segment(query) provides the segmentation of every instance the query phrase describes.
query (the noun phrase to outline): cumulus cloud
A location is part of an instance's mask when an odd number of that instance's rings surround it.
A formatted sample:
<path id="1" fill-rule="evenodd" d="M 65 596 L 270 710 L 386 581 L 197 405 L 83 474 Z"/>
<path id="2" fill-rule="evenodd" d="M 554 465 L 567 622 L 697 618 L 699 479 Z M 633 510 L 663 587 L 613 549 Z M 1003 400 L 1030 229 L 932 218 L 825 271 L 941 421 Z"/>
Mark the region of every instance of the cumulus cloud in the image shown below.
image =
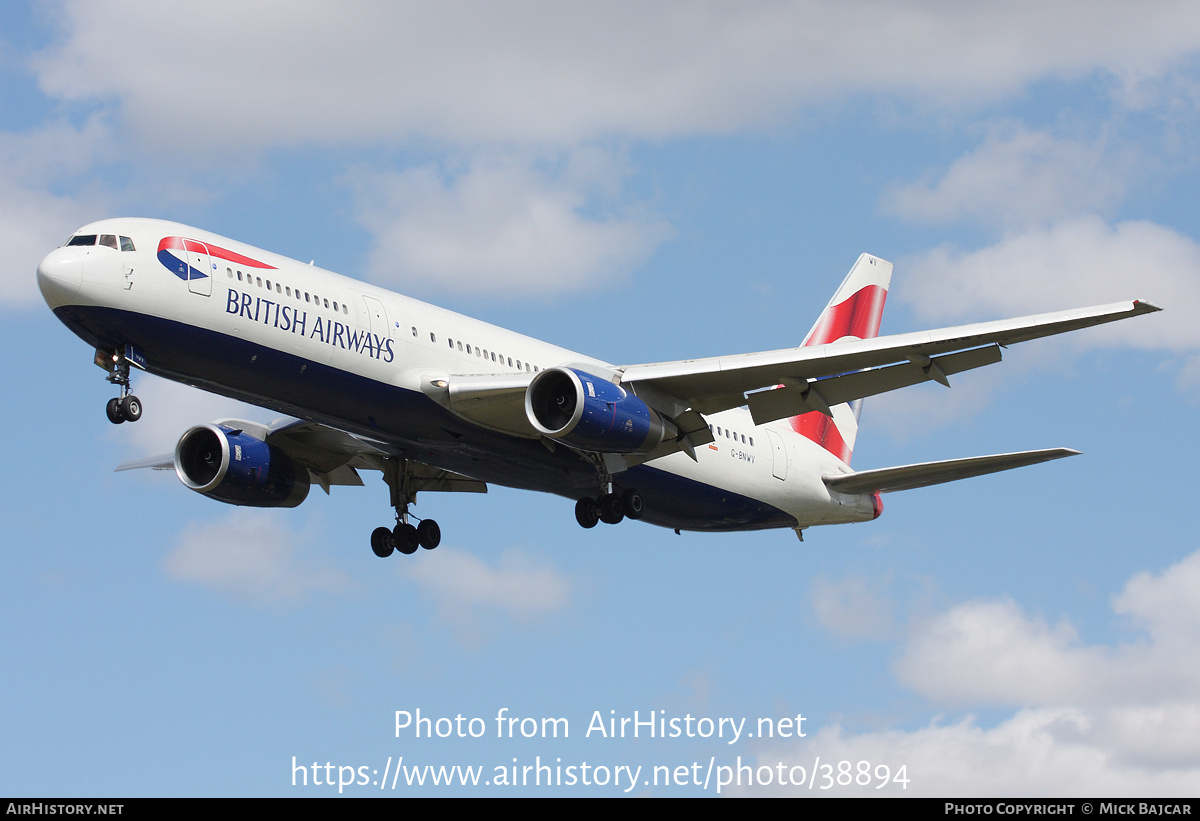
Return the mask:
<path id="1" fill-rule="evenodd" d="M 855 639 L 886 638 L 896 629 L 897 622 L 891 600 L 887 593 L 891 579 L 854 576 L 834 580 L 822 574 L 814 578 L 810 586 L 810 596 L 814 612 L 823 628 L 841 637 Z"/>
<path id="2" fill-rule="evenodd" d="M 1193 794 L 1200 775 L 1200 712 L 1193 703 L 1172 703 L 1153 710 L 1117 708 L 1103 711 L 1062 708 L 1025 709 L 989 729 L 970 717 L 952 724 L 936 722 L 915 730 L 853 734 L 836 725 L 822 728 L 798 745 L 764 744 L 755 756 L 756 766 L 799 765 L 810 769 L 816 754 L 824 762 L 851 762 L 851 776 L 858 777 L 858 761 L 872 764 L 870 783 L 820 788 L 838 777 L 837 763 L 827 775 L 822 763 L 814 790 L 773 784 L 728 790 L 736 794 L 749 791 L 798 796 L 1043 796 L 1173 796 Z M 875 767 L 888 766 L 888 783 L 881 788 Z M 907 788 L 894 781 L 903 765 Z"/>
<path id="3" fill-rule="evenodd" d="M 97 193 L 86 183 L 80 183 L 95 162 L 103 162 L 110 153 L 110 130 L 95 116 L 79 129 L 65 124 L 52 124 L 28 133 L 0 132 L 0 246 L 5 249 L 6 263 L 0 276 L 0 303 L 15 305 L 31 304 L 38 299 L 35 272 L 41 257 L 59 245 L 79 226 L 106 214 L 111 199 L 108 195 Z"/>
<path id="4" fill-rule="evenodd" d="M 947 223 L 969 220 L 989 225 L 1014 226 L 1037 225 L 1082 213 L 1103 211 L 1115 205 L 1124 195 L 1136 162 L 1132 155 L 1114 157 L 1102 138 L 1091 142 L 1055 136 L 1018 126 L 994 129 L 978 148 L 955 161 L 941 177 L 894 187 L 883 196 L 883 209 L 904 219 L 918 222 Z"/>
<path id="5" fill-rule="evenodd" d="M 61 5 L 62 36 L 37 61 L 40 85 L 50 96 L 70 101 L 116 100 L 133 130 L 164 150 L 207 151 L 218 148 L 429 137 L 465 142 L 565 143 L 619 134 L 639 138 L 665 138 L 694 133 L 723 133 L 780 121 L 800 105 L 854 92 L 904 94 L 969 103 L 1015 92 L 1034 78 L 1079 76 L 1098 70 L 1122 76 L 1147 76 L 1172 66 L 1200 46 L 1200 10 L 1188 2 L 1159 2 L 1152 13 L 1125 3 L 912 4 L 811 2 L 566 4 L 546 2 L 360 2 L 351 4 L 210 2 L 201 13 L 186 3 L 70 0 Z M 163 33 L 183 30 L 190 45 L 163 49 Z"/>
<path id="6" fill-rule="evenodd" d="M 670 232 L 665 223 L 644 208 L 616 205 L 613 199 L 622 173 L 613 158 L 601 151 L 579 151 L 560 167 L 548 172 L 522 157 L 478 157 L 457 173 L 432 165 L 395 173 L 355 175 L 360 220 L 374 235 L 367 267 L 377 281 L 403 286 L 470 294 L 517 297 L 575 291 L 601 276 L 609 279 L 620 276 L 645 259 Z"/>
<path id="7" fill-rule="evenodd" d="M 1028 616 L 1012 601 L 974 601 L 952 608 L 913 637 L 897 664 L 897 674 L 906 685 L 934 700 L 951 703 L 994 703 L 1032 705 L 1122 704 L 1143 706 L 1173 699 L 1191 699 L 1200 689 L 1200 607 L 1194 593 L 1200 589 L 1200 553 L 1195 553 L 1158 575 L 1144 573 L 1134 577 L 1114 600 L 1114 609 L 1146 633 L 1143 639 L 1110 647 L 1082 645 L 1072 627 L 1065 622 L 1052 626 Z"/>
<path id="8" fill-rule="evenodd" d="M 1140 298 L 1165 308 L 1164 313 L 1069 335 L 1071 345 L 1102 344 L 1187 351 L 1200 347 L 1200 327 L 1190 320 L 1200 308 L 1200 246 L 1191 238 L 1153 222 L 1131 220 L 1110 225 L 1097 216 L 1084 216 L 1007 236 L 996 244 L 974 251 L 962 251 L 946 244 L 902 263 L 907 276 L 897 294 L 925 319 L 944 322 L 969 317 L 1011 316 Z"/>
<path id="9" fill-rule="evenodd" d="M 185 528 L 175 547 L 164 559 L 163 568 L 168 577 L 178 581 L 194 583 L 256 604 L 289 603 L 301 600 L 312 594 L 342 592 L 351 588 L 351 581 L 339 570 L 322 564 L 309 553 L 306 537 L 286 524 L 283 512 L 237 509 L 219 521 L 204 524 L 192 523 Z"/>
<path id="10" fill-rule="evenodd" d="M 448 609 L 495 608 L 509 616 L 524 619 L 537 618 L 565 607 L 572 587 L 567 577 L 551 566 L 540 564 L 520 551 L 510 550 L 503 552 L 494 566 L 473 555 L 451 549 L 444 552 L 439 550 L 437 562 L 412 563 L 407 575 Z"/>
<path id="11" fill-rule="evenodd" d="M 821 728 L 799 744 L 763 743 L 755 753 L 759 766 L 785 762 L 810 766 L 817 751 L 824 761 L 869 761 L 874 765 L 907 766 L 908 790 L 892 783 L 877 793 L 873 785 L 838 788 L 837 794 L 972 795 L 1190 795 L 1200 776 L 1200 608 L 1195 591 L 1200 588 L 1200 551 L 1159 573 L 1139 573 L 1113 599 L 1114 611 L 1140 631 L 1133 639 L 1108 645 L 1085 645 L 1068 621 L 1052 625 L 1026 613 L 1012 600 L 965 602 L 914 630 L 895 666 L 901 682 L 936 703 L 977 708 L 1000 704 L 1019 708 L 1012 716 L 987 729 L 970 716 L 949 725 L 939 720 L 917 729 L 854 733 L 836 725 Z"/>
<path id="12" fill-rule="evenodd" d="M 436 561 L 411 562 L 405 569 L 405 574 L 436 602 L 444 618 L 454 626 L 465 643 L 478 644 L 488 636 L 497 616 L 530 623 L 567 607 L 572 589 L 569 578 L 552 566 L 538 561 L 519 550 L 511 549 L 502 553 L 494 564 L 467 553 L 442 547 L 437 550 Z"/>

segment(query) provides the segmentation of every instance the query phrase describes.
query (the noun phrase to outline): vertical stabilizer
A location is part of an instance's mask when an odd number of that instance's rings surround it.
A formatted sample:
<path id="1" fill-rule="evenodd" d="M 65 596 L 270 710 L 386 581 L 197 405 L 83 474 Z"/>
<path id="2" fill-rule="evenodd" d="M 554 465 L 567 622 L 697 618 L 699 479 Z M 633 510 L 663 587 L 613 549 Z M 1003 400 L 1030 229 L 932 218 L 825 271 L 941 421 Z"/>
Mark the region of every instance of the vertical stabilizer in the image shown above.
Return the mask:
<path id="1" fill-rule="evenodd" d="M 893 267 L 891 263 L 864 252 L 858 259 L 804 340 L 802 347 L 834 343 L 844 338 L 869 339 L 878 335 L 881 320 Z M 852 403 L 832 406 L 832 417 L 816 411 L 792 417 L 789 421 L 793 430 L 817 443 L 847 464 L 850 462 L 857 432 L 861 400 Z"/>

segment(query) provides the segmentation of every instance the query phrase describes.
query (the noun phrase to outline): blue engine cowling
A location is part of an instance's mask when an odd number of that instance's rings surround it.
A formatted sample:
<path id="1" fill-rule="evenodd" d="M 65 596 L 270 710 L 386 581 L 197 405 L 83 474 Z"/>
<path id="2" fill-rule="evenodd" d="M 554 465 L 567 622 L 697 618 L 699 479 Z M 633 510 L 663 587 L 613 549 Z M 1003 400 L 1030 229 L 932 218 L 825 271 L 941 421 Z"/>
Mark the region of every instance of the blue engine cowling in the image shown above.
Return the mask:
<path id="1" fill-rule="evenodd" d="M 541 372 L 532 381 L 526 393 L 526 413 L 531 424 L 541 433 L 580 450 L 611 453 L 645 453 L 659 445 L 664 437 L 664 425 L 661 417 L 636 396 L 611 382 L 579 370 L 568 368 L 551 368 Z"/>
<path id="2" fill-rule="evenodd" d="M 203 425 L 192 428 L 181 437 L 176 447 L 174 461 L 176 473 L 186 486 L 206 496 L 231 504 L 260 507 L 295 507 L 305 500 L 310 487 L 308 471 L 298 467 L 283 451 L 237 429 L 222 425 Z"/>

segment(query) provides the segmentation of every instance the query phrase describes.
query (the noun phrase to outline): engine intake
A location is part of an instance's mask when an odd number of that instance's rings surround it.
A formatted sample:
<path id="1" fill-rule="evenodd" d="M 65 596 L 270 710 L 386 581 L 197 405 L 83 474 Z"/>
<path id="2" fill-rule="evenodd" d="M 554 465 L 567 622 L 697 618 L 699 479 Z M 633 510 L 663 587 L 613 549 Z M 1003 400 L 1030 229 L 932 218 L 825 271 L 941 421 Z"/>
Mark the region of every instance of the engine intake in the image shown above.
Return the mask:
<path id="1" fill-rule="evenodd" d="M 308 471 L 300 468 L 280 449 L 231 427 L 211 424 L 193 427 L 181 437 L 175 449 L 174 465 L 178 477 L 187 487 L 213 499 L 232 504 L 259 507 L 295 507 L 304 501 L 310 488 Z"/>
<path id="2" fill-rule="evenodd" d="M 530 423 L 541 433 L 580 450 L 614 453 L 645 453 L 657 447 L 664 439 L 665 427 L 661 416 L 642 401 L 619 386 L 583 371 L 569 368 L 550 368 L 534 377 L 526 393 L 526 414 Z"/>

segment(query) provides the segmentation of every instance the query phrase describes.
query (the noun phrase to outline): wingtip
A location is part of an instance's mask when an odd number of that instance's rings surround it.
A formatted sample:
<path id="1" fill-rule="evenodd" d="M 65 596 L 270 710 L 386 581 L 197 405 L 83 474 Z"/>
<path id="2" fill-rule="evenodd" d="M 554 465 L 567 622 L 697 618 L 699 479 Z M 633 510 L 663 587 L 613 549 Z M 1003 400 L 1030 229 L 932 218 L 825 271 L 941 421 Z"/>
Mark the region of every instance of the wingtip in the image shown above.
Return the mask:
<path id="1" fill-rule="evenodd" d="M 1147 301 L 1141 300 L 1134 300 L 1133 302 L 1134 310 L 1139 313 L 1158 312 L 1164 310 L 1160 307 Z"/>

